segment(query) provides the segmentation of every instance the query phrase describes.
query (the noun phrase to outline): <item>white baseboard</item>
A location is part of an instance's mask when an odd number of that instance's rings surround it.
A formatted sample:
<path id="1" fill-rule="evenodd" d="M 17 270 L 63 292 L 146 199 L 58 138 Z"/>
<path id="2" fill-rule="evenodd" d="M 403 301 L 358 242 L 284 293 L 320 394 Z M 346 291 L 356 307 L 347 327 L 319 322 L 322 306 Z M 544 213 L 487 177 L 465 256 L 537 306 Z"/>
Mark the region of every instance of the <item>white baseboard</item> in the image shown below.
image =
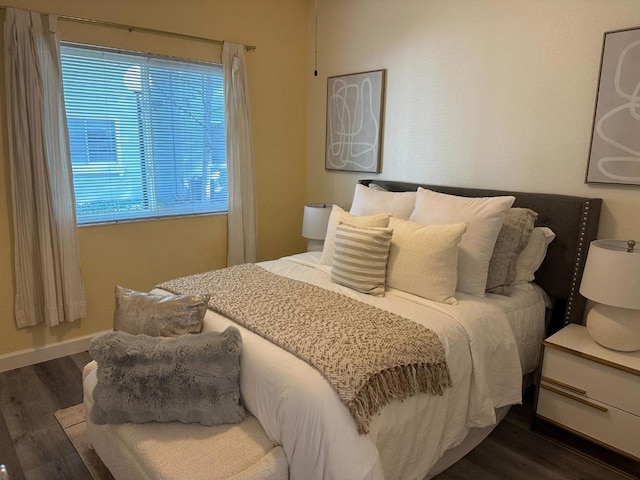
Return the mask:
<path id="1" fill-rule="evenodd" d="M 7 354 L 0 355 L 0 372 L 6 371 L 54 359 L 88 350 L 89 344 L 93 337 L 104 332 L 98 332 L 93 334 L 52 344 L 39 347 L 30 348 Z"/>

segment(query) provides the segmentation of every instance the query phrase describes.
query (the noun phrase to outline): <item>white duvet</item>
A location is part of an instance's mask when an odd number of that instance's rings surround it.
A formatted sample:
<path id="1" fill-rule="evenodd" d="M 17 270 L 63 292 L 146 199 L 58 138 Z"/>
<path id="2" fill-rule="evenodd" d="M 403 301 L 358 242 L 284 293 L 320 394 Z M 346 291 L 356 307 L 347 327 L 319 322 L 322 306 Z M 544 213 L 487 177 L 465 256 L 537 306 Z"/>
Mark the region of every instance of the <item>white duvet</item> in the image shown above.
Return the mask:
<path id="1" fill-rule="evenodd" d="M 247 409 L 260 421 L 270 439 L 284 447 L 290 466 L 290 479 L 295 480 L 326 479 L 422 479 L 441 455 L 449 448 L 461 442 L 470 428 L 495 424 L 495 408 L 520 402 L 522 374 L 517 346 L 505 313 L 498 302 L 457 293 L 458 306 L 445 305 L 393 290 L 381 298 L 362 294 L 330 282 L 328 268 L 319 264 L 319 254 L 307 253 L 260 264 L 269 271 L 336 291 L 370 304 L 396 313 L 424 325 L 437 333 L 444 346 L 453 384 L 442 396 L 419 395 L 387 406 L 372 421 L 369 435 L 359 435 L 349 411 L 319 372 L 303 361 L 242 327 L 243 347 L 241 371 L 241 394 Z M 204 330 L 221 330 L 233 322 L 208 310 Z"/>

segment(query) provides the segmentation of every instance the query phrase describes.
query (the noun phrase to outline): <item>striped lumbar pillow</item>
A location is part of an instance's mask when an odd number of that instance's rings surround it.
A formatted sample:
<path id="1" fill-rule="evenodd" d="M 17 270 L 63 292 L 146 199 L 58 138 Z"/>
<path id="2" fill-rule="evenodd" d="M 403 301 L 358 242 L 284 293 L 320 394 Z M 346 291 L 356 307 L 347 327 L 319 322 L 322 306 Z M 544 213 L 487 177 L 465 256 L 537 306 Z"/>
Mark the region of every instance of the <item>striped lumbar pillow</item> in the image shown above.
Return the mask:
<path id="1" fill-rule="evenodd" d="M 334 252 L 331 273 L 331 280 L 335 282 L 361 292 L 378 296 L 385 296 L 386 269 L 393 229 L 378 227 L 360 227 L 341 222 L 336 229 Z"/>

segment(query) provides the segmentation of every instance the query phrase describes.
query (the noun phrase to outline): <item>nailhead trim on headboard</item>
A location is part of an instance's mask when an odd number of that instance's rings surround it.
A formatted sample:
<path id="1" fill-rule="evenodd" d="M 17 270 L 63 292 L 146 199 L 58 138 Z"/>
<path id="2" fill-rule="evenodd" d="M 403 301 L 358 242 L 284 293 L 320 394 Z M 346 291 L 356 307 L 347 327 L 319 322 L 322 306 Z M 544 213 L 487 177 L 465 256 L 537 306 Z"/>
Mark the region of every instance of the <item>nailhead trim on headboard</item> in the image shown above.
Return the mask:
<path id="1" fill-rule="evenodd" d="M 589 218 L 590 202 L 588 200 L 584 202 L 582 213 L 579 237 L 575 262 L 572 277 L 572 281 L 569 296 L 567 302 L 567 308 L 565 313 L 564 324 L 566 325 L 571 323 L 571 315 L 577 289 L 579 289 L 579 282 L 583 266 L 584 252 L 589 248 L 585 243 L 585 238 L 587 222 Z"/>

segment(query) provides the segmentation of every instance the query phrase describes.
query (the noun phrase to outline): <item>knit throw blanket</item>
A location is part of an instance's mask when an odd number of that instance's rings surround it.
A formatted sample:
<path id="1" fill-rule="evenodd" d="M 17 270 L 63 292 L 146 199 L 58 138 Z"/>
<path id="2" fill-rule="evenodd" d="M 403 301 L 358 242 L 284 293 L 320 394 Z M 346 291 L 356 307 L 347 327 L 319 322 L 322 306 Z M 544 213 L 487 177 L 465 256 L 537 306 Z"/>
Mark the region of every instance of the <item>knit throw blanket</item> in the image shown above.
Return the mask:
<path id="1" fill-rule="evenodd" d="M 353 416 L 360 434 L 368 433 L 371 417 L 392 400 L 401 400 L 421 392 L 441 395 L 451 382 L 443 346 L 436 334 L 428 328 L 395 314 L 313 285 L 274 274 L 255 264 L 244 264 L 232 267 L 185 277 L 162 283 L 158 287 L 177 294 L 210 294 L 210 308 L 240 324 L 299 357 L 320 371 L 336 391 Z"/>

